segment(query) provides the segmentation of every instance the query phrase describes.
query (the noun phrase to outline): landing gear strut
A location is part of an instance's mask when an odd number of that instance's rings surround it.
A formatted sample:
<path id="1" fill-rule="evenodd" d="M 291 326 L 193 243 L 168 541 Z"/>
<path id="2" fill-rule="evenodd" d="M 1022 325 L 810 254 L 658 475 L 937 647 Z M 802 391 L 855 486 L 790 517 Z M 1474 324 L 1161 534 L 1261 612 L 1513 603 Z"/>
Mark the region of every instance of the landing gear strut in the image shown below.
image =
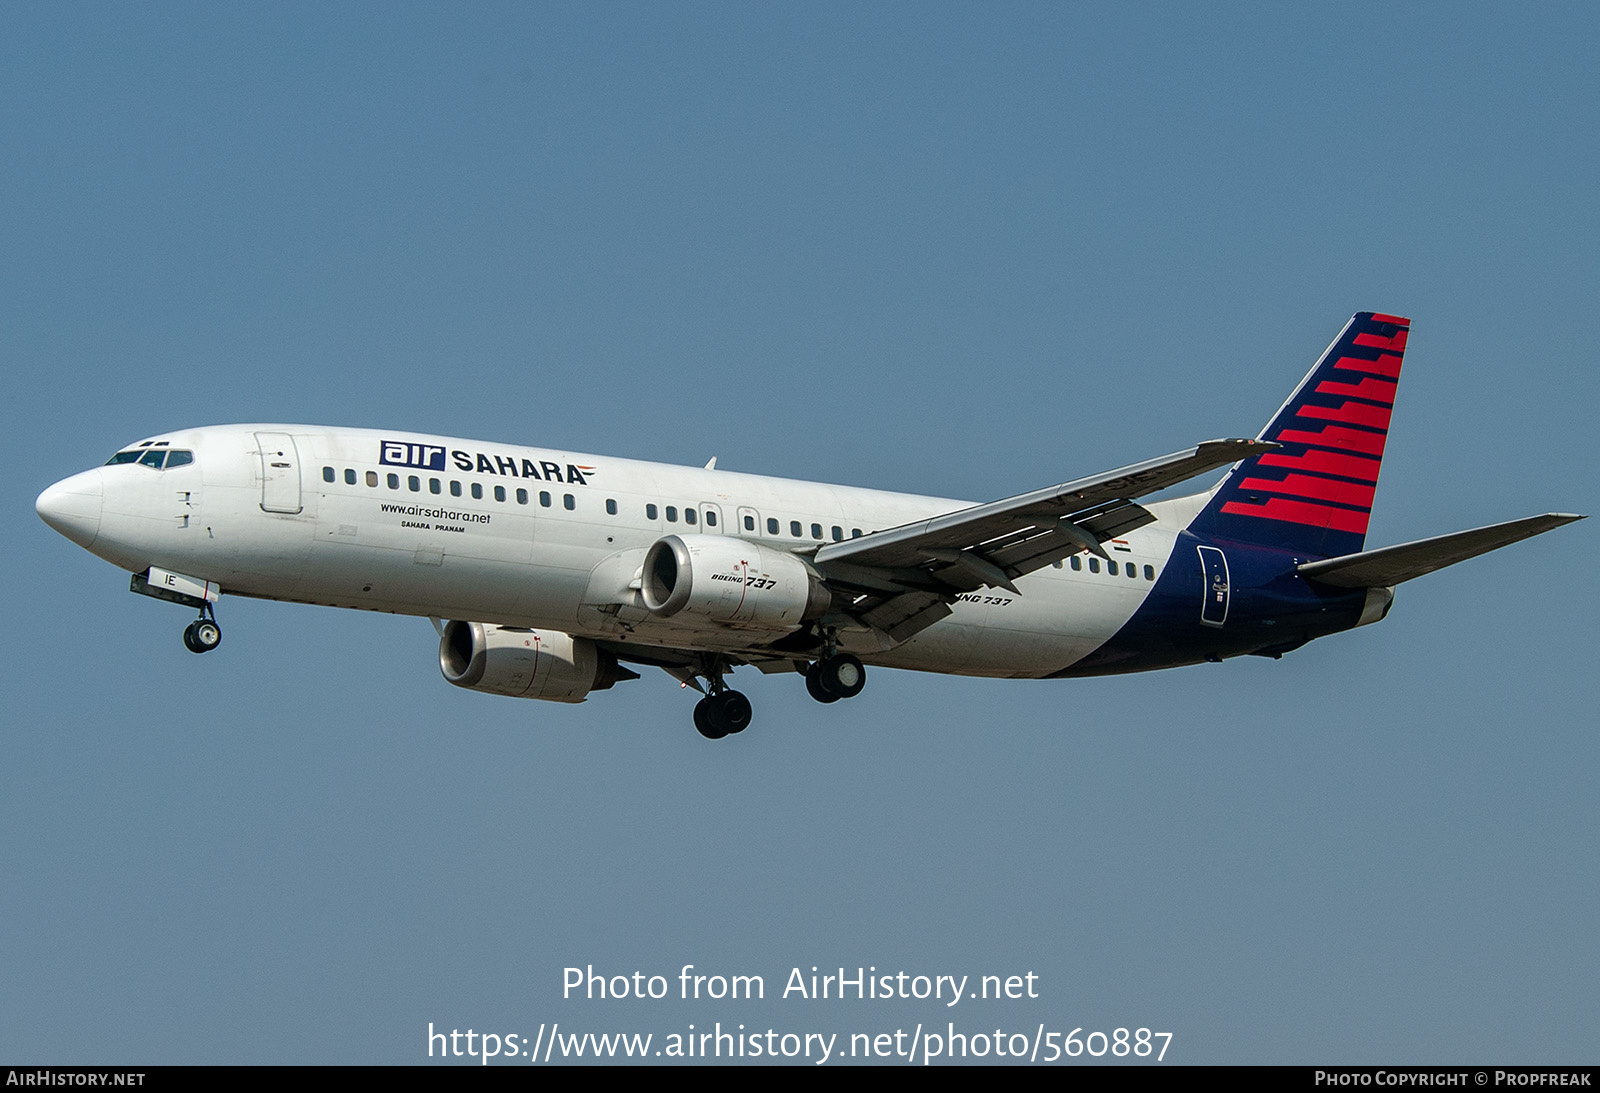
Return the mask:
<path id="1" fill-rule="evenodd" d="M 188 625 L 184 630 L 183 637 L 184 644 L 190 651 L 198 654 L 208 652 L 216 648 L 222 640 L 222 633 L 210 603 L 206 602 L 202 607 L 200 618 Z"/>
<path id="2" fill-rule="evenodd" d="M 864 667 L 859 659 L 847 653 L 827 656 L 813 663 L 806 673 L 806 684 L 808 692 L 817 701 L 827 703 L 856 696 L 864 689 L 866 675 Z"/>
<path id="3" fill-rule="evenodd" d="M 710 684 L 711 692 L 697 703 L 694 709 L 694 724 L 703 737 L 714 740 L 743 731 L 751 723 L 754 708 L 743 693 L 728 688 L 723 679 L 725 667 L 720 657 L 711 660 L 703 672 Z"/>

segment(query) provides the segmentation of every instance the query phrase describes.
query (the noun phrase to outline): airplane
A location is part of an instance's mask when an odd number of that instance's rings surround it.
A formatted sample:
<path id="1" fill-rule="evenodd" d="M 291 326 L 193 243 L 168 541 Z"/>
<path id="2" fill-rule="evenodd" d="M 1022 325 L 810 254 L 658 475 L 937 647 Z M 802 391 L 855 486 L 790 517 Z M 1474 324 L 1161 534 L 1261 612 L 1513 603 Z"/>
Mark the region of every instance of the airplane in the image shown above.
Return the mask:
<path id="1" fill-rule="evenodd" d="M 737 473 L 636 461 L 395 431 L 270 424 L 212 426 L 165 433 L 121 448 L 103 465 L 54 483 L 37 498 L 37 513 L 57 532 L 131 574 L 131 590 L 198 611 L 182 637 L 194 653 L 214 651 L 223 638 L 214 607 L 222 594 L 430 617 L 439 635 L 440 671 L 452 685 L 495 694 L 573 703 L 639 675 L 628 666 L 657 666 L 701 694 L 693 722 L 711 740 L 742 732 L 752 721 L 752 703 L 726 681 L 736 667 L 802 675 L 811 697 L 826 704 L 859 695 L 869 666 L 987 677 L 1067 678 L 1175 667 L 1245 655 L 1280 657 L 1313 639 L 1384 619 L 1400 583 L 1582 518 L 1556 512 L 1369 551 L 1364 544 L 1410 320 L 1365 311 L 1353 316 L 1257 438 L 1213 440 L 1167 455 L 984 504 Z M 1226 466 L 1226 474 L 1207 491 L 1140 504 L 1138 499 Z"/>

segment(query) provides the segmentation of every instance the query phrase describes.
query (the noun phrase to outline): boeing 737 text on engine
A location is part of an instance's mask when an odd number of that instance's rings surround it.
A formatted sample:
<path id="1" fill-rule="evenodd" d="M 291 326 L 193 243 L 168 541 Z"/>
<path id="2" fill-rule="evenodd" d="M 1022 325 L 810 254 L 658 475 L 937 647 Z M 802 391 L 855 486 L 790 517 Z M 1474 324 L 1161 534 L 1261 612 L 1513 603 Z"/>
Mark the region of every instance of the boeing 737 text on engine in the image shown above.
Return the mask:
<path id="1" fill-rule="evenodd" d="M 827 704 L 860 693 L 867 665 L 989 677 L 1062 678 L 1172 667 L 1248 654 L 1277 657 L 1318 637 L 1383 619 L 1399 583 L 1581 518 L 1558 512 L 1371 551 L 1364 542 L 1410 322 L 1396 315 L 1357 313 L 1257 438 L 1222 440 L 984 505 L 734 473 L 649 463 L 396 432 L 287 425 L 222 425 L 163 434 L 117 451 L 106 464 L 51 485 L 37 500 L 38 514 L 59 533 L 132 574 L 132 590 L 196 609 L 183 640 L 197 654 L 221 643 L 214 605 L 222 593 L 431 617 L 440 632 L 440 669 L 451 684 L 496 694 L 570 702 L 637 676 L 627 665 L 654 665 L 702 692 L 694 723 L 710 739 L 744 730 L 752 705 L 727 682 L 735 667 L 802 674 L 810 695 Z M 1137 499 L 1231 464 L 1221 481 L 1202 493 L 1140 505 Z"/>

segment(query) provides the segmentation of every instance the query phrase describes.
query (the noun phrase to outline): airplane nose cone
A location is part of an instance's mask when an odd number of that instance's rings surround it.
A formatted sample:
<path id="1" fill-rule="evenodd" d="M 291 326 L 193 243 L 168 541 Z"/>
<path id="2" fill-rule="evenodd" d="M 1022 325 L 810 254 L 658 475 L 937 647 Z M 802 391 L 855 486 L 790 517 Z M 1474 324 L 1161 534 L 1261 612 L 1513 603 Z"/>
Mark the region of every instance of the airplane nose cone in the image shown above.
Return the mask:
<path id="1" fill-rule="evenodd" d="M 74 475 L 49 487 L 37 497 L 36 510 L 46 524 L 72 541 L 86 548 L 90 547 L 98 535 L 100 527 L 103 495 L 101 472 L 98 468 Z"/>

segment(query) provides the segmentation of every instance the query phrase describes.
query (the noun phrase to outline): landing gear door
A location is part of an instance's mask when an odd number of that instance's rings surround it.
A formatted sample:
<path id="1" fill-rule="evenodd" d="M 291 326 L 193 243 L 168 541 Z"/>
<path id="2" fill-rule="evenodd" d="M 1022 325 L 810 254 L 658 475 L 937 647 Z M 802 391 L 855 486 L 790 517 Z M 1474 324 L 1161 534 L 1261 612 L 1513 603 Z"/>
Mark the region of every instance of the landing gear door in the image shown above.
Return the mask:
<path id="1" fill-rule="evenodd" d="M 1229 579 L 1226 558 L 1220 549 L 1208 546 L 1198 546 L 1204 584 L 1204 596 L 1201 609 L 1201 624 L 1218 627 L 1223 626 L 1228 612 L 1229 598 Z"/>
<path id="2" fill-rule="evenodd" d="M 296 447 L 293 439 L 289 434 L 261 432 L 256 434 L 261 462 L 262 480 L 261 509 L 268 512 L 296 514 L 302 511 L 300 472 Z"/>

